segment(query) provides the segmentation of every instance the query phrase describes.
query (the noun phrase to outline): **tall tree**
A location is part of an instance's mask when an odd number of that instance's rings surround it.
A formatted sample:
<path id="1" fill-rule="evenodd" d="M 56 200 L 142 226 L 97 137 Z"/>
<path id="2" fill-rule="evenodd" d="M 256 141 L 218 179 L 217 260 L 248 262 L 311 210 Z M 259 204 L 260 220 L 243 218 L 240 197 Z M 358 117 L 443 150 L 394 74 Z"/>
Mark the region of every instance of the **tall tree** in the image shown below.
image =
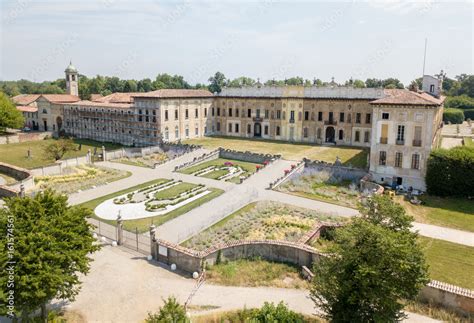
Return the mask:
<path id="1" fill-rule="evenodd" d="M 21 128 L 24 124 L 24 119 L 22 114 L 16 107 L 12 101 L 2 92 L 0 92 L 0 131 L 4 131 L 8 128 Z"/>
<path id="2" fill-rule="evenodd" d="M 209 78 L 210 85 L 208 87 L 210 92 L 215 93 L 219 93 L 226 84 L 227 79 L 226 78 L 224 74 L 220 72 L 216 72 L 214 75 Z"/>
<path id="3" fill-rule="evenodd" d="M 100 248 L 95 243 L 91 232 L 92 226 L 85 220 L 92 215 L 90 210 L 75 206 L 68 206 L 67 197 L 48 190 L 32 198 L 28 197 L 7 199 L 5 208 L 0 209 L 0 226 L 4 232 L 0 237 L 0 253 L 2 264 L 9 260 L 9 266 L 1 266 L 0 271 L 0 282 L 1 286 L 0 299 L 0 315 L 8 314 L 11 309 L 6 307 L 8 295 L 14 292 L 14 316 L 25 321 L 37 310 L 41 309 L 43 321 L 47 319 L 47 304 L 54 299 L 73 301 L 80 288 L 79 275 L 89 273 L 91 259 L 88 256 Z M 13 272 L 13 286 L 7 284 L 11 272 Z M 12 225 L 14 228 L 12 237 L 7 234 Z"/>
<path id="4" fill-rule="evenodd" d="M 55 140 L 49 144 L 44 148 L 44 152 L 47 157 L 56 161 L 60 160 L 65 154 L 75 149 L 75 145 L 72 139 L 57 139 L 59 140 Z"/>
<path id="5" fill-rule="evenodd" d="M 407 215 L 402 207 L 392 201 L 387 197 L 372 197 L 366 206 L 361 210 L 362 218 L 355 219 L 347 226 L 336 230 L 334 236 L 334 243 L 328 250 L 328 256 L 324 257 L 314 267 L 315 277 L 311 292 L 311 297 L 316 305 L 321 307 L 330 321 L 339 322 L 391 322 L 400 320 L 404 317 L 402 300 L 412 300 L 416 298 L 420 289 L 429 282 L 428 272 L 423 253 L 417 239 L 417 234 L 410 232 L 412 217 Z"/>

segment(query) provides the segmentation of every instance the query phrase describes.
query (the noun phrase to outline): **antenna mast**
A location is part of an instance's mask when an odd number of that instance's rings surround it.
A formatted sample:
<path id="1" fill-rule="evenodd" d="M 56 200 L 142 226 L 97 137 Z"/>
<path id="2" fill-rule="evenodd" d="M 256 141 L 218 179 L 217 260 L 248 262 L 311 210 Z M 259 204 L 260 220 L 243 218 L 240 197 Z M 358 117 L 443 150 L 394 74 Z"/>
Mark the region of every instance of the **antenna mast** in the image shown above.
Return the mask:
<path id="1" fill-rule="evenodd" d="M 423 71 L 422 78 L 425 74 L 425 66 L 426 60 L 427 44 L 427 38 L 425 38 L 425 45 L 424 54 L 423 67 Z"/>

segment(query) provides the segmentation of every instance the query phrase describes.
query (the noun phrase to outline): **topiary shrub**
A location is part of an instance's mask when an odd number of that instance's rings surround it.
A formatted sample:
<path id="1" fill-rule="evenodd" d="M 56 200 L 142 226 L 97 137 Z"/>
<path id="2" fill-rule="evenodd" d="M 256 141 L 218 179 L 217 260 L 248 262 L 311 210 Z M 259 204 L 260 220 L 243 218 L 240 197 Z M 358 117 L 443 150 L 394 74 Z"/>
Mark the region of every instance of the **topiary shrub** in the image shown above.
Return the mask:
<path id="1" fill-rule="evenodd" d="M 464 111 L 463 109 L 465 119 L 467 119 L 474 120 L 474 109 L 465 109 Z"/>
<path id="2" fill-rule="evenodd" d="M 461 124 L 464 120 L 464 115 L 463 110 L 460 109 L 448 108 L 444 110 L 443 117 L 443 121 L 446 123 L 451 122 L 449 123 L 456 124 Z"/>
<path id="3" fill-rule="evenodd" d="M 448 150 L 444 149 L 439 149 L 432 152 L 431 153 L 427 163 L 426 183 L 428 193 L 440 196 L 474 196 L 474 147 L 461 146 L 453 148 Z"/>

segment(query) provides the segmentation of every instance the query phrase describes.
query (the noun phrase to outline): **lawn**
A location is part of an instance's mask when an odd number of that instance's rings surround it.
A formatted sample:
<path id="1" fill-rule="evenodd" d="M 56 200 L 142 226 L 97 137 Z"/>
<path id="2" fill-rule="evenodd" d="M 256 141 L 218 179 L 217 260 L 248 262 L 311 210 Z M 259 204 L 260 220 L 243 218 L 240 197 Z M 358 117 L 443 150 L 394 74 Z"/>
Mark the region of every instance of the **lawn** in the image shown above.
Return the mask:
<path id="1" fill-rule="evenodd" d="M 56 139 L 46 139 L 44 140 L 0 145 L 0 161 L 3 162 L 21 167 L 30 169 L 54 164 L 54 160 L 46 158 L 44 152 L 45 147 L 51 143 Z M 69 152 L 65 155 L 63 159 L 85 156 L 90 148 L 92 153 L 96 147 L 99 151 L 102 146 L 109 150 L 118 148 L 122 146 L 117 144 L 97 142 L 96 141 L 80 139 L 74 139 L 74 141 L 77 146 L 82 145 L 81 150 Z M 29 148 L 31 151 L 31 158 L 27 157 Z"/>
<path id="2" fill-rule="evenodd" d="M 204 196 L 166 214 L 157 216 L 134 220 L 124 220 L 124 229 L 133 232 L 137 229 L 139 233 L 148 231 L 151 224 L 154 224 L 158 226 L 191 210 L 209 201 L 222 194 L 225 191 L 215 188 L 207 188 L 212 192 Z M 152 181 L 147 182 L 113 193 L 88 201 L 79 205 L 89 209 L 94 210 L 98 205 L 107 200 L 139 189 L 147 187 L 154 184 L 162 184 L 170 181 L 166 179 L 157 179 Z M 94 215 L 92 217 L 112 225 L 116 224 L 116 220 L 105 220 Z"/>
<path id="3" fill-rule="evenodd" d="M 242 259 L 210 266 L 206 271 L 206 282 L 220 285 L 231 286 L 237 286 L 254 287 L 263 286 L 285 288 L 309 288 L 309 282 L 303 279 L 301 276 L 299 267 L 289 264 L 271 262 L 259 259 Z"/>
<path id="4" fill-rule="evenodd" d="M 473 290 L 474 290 L 474 281 L 473 277 L 474 269 L 474 247 L 470 247 L 441 240 L 420 237 L 421 244 L 422 244 L 427 261 L 430 267 L 429 270 L 431 279 L 437 280 Z"/>
<path id="5" fill-rule="evenodd" d="M 337 146 L 324 146 L 301 143 L 289 143 L 285 141 L 266 140 L 229 137 L 219 137 L 215 136 L 196 139 L 188 139 L 183 143 L 201 145 L 205 148 L 210 149 L 215 149 L 220 147 L 228 149 L 249 151 L 257 153 L 275 154 L 280 154 L 284 159 L 291 160 L 300 160 L 304 157 L 313 160 L 321 160 L 327 162 L 334 163 L 337 157 L 341 158 L 342 163 L 347 166 L 351 165 L 355 167 L 366 168 L 369 150 L 361 148 Z"/>
<path id="6" fill-rule="evenodd" d="M 217 244 L 224 243 L 236 240 L 282 240 L 296 242 L 307 232 L 313 228 L 319 221 L 335 222 L 341 219 L 336 217 L 320 214 L 316 211 L 292 206 L 277 202 L 259 202 L 251 203 L 223 219 L 209 228 L 192 237 L 183 243 L 184 246 L 198 250 L 204 250 Z"/>
<path id="7" fill-rule="evenodd" d="M 463 138 L 464 140 L 464 146 L 473 147 L 474 147 L 474 142 L 471 137 L 465 137 Z"/>
<path id="8" fill-rule="evenodd" d="M 156 199 L 161 200 L 165 200 L 174 199 L 178 197 L 178 195 L 179 195 L 198 186 L 199 185 L 188 183 L 179 183 L 161 191 L 156 192 L 155 197 Z"/>
<path id="9" fill-rule="evenodd" d="M 447 227 L 467 231 L 474 232 L 474 200 L 469 200 L 466 198 L 454 198 L 452 197 L 444 198 L 427 195 L 425 195 L 420 198 L 425 204 L 418 206 L 412 204 L 404 200 L 402 196 L 397 196 L 397 201 L 405 207 L 406 211 L 414 217 L 417 222 L 425 223 Z"/>

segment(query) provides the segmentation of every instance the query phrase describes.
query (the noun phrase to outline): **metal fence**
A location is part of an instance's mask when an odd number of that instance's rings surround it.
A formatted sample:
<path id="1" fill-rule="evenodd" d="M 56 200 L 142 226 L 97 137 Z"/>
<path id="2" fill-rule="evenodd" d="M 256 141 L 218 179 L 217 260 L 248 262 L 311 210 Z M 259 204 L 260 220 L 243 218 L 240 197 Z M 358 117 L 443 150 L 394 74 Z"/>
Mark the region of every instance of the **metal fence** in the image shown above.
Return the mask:
<path id="1" fill-rule="evenodd" d="M 133 250 L 137 251 L 145 255 L 149 255 L 151 251 L 150 239 L 147 235 L 138 232 L 137 228 L 134 233 L 123 229 L 123 236 L 122 246 L 126 247 Z M 88 222 L 94 225 L 94 232 L 101 236 L 105 237 L 113 241 L 117 241 L 117 227 L 108 223 L 95 219 L 89 219 Z"/>

